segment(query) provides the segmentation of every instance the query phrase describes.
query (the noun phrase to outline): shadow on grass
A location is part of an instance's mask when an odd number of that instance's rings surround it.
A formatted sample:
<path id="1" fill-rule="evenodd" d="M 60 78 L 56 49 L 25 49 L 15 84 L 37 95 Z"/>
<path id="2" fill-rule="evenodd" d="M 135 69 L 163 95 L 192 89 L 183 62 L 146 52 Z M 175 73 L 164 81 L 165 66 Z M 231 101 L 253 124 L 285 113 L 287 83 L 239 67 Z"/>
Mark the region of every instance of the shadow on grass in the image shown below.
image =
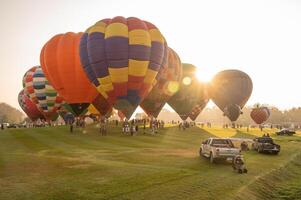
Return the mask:
<path id="1" fill-rule="evenodd" d="M 236 134 L 232 137 L 237 138 L 243 138 L 254 139 L 256 136 L 253 135 L 248 133 L 249 132 L 240 131 L 242 130 L 237 129 L 236 132 Z"/>

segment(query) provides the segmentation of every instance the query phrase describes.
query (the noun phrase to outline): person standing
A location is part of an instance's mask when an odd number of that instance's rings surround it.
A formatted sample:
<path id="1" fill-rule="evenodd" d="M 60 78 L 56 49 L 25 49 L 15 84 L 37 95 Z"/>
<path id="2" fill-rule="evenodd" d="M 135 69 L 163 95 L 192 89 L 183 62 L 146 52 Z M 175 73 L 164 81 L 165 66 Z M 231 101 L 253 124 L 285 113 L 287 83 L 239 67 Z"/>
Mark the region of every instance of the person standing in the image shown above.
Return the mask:
<path id="1" fill-rule="evenodd" d="M 144 118 L 143 123 L 143 132 L 145 135 L 146 125 L 146 120 Z"/>

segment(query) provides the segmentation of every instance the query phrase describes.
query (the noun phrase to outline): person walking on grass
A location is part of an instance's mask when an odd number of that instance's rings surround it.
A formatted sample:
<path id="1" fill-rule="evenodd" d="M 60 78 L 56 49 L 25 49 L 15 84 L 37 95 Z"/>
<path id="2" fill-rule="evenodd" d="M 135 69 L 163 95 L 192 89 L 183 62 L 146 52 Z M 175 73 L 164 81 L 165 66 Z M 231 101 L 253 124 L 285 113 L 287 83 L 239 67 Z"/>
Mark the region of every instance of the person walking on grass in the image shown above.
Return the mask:
<path id="1" fill-rule="evenodd" d="M 100 132 L 102 136 L 106 135 L 106 124 L 105 117 L 101 117 L 100 122 Z"/>

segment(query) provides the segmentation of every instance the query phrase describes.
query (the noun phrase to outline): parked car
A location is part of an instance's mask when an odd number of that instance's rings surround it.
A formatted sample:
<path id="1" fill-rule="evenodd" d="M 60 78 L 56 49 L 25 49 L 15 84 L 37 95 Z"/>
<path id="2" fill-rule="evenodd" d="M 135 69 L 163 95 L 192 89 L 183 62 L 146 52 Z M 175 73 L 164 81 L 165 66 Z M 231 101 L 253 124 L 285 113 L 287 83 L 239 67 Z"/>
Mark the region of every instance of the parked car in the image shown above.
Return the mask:
<path id="1" fill-rule="evenodd" d="M 276 132 L 276 135 L 279 135 L 277 136 L 281 135 L 281 136 L 285 135 L 292 136 L 294 134 L 295 134 L 297 133 L 293 130 L 286 128 L 285 128 L 281 129 L 281 130 Z"/>
<path id="2" fill-rule="evenodd" d="M 9 128 L 18 128 L 18 125 L 16 124 L 10 124 L 6 127 Z"/>
<path id="3" fill-rule="evenodd" d="M 209 158 L 211 163 L 212 163 L 219 159 L 224 160 L 232 161 L 235 156 L 240 155 L 241 152 L 239 148 L 235 148 L 231 140 L 230 139 L 214 138 L 210 138 L 203 142 L 202 143 L 199 152 L 200 156 L 203 156 Z"/>
<path id="4" fill-rule="evenodd" d="M 270 137 L 259 137 L 254 139 L 254 144 L 253 142 L 252 148 L 258 152 L 259 153 L 267 153 L 278 154 L 280 151 L 280 145 L 274 143 L 273 139 Z"/>

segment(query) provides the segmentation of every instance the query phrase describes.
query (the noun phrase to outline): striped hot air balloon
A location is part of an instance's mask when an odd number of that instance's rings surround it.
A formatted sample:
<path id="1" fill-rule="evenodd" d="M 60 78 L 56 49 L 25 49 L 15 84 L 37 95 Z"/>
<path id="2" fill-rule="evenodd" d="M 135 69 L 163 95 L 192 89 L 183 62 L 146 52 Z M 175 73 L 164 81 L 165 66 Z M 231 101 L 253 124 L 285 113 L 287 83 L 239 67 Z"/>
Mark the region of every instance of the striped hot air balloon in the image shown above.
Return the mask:
<path id="1" fill-rule="evenodd" d="M 59 109 L 63 100 L 62 98 L 58 96 L 57 92 L 55 90 L 50 84 L 46 78 L 43 72 L 41 67 L 37 66 L 35 66 L 26 72 L 23 78 L 24 92 L 24 93 L 28 95 L 31 101 L 35 103 L 40 112 L 44 115 L 47 120 L 55 120 L 58 115 L 56 111 Z"/>
<path id="2" fill-rule="evenodd" d="M 170 48 L 168 48 L 168 60 L 166 64 L 161 69 L 159 73 L 159 78 L 156 84 L 148 95 L 142 102 L 140 106 L 149 116 L 157 118 L 161 110 L 165 104 L 169 99 L 172 96 L 178 91 L 180 83 L 180 79 L 182 75 L 182 66 L 181 61 L 179 57 L 175 51 Z"/>
<path id="3" fill-rule="evenodd" d="M 148 22 L 132 17 L 128 18 L 120 17 L 116 17 L 111 19 L 105 19 L 101 20 L 94 25 L 87 29 L 81 39 L 80 46 L 80 54 L 81 62 L 88 78 L 92 82 L 99 92 L 115 109 L 121 110 L 125 115 L 129 119 L 137 107 L 149 92 L 159 77 L 157 76 L 159 71 L 166 61 L 167 53 L 167 45 L 165 39 L 156 26 Z"/>

